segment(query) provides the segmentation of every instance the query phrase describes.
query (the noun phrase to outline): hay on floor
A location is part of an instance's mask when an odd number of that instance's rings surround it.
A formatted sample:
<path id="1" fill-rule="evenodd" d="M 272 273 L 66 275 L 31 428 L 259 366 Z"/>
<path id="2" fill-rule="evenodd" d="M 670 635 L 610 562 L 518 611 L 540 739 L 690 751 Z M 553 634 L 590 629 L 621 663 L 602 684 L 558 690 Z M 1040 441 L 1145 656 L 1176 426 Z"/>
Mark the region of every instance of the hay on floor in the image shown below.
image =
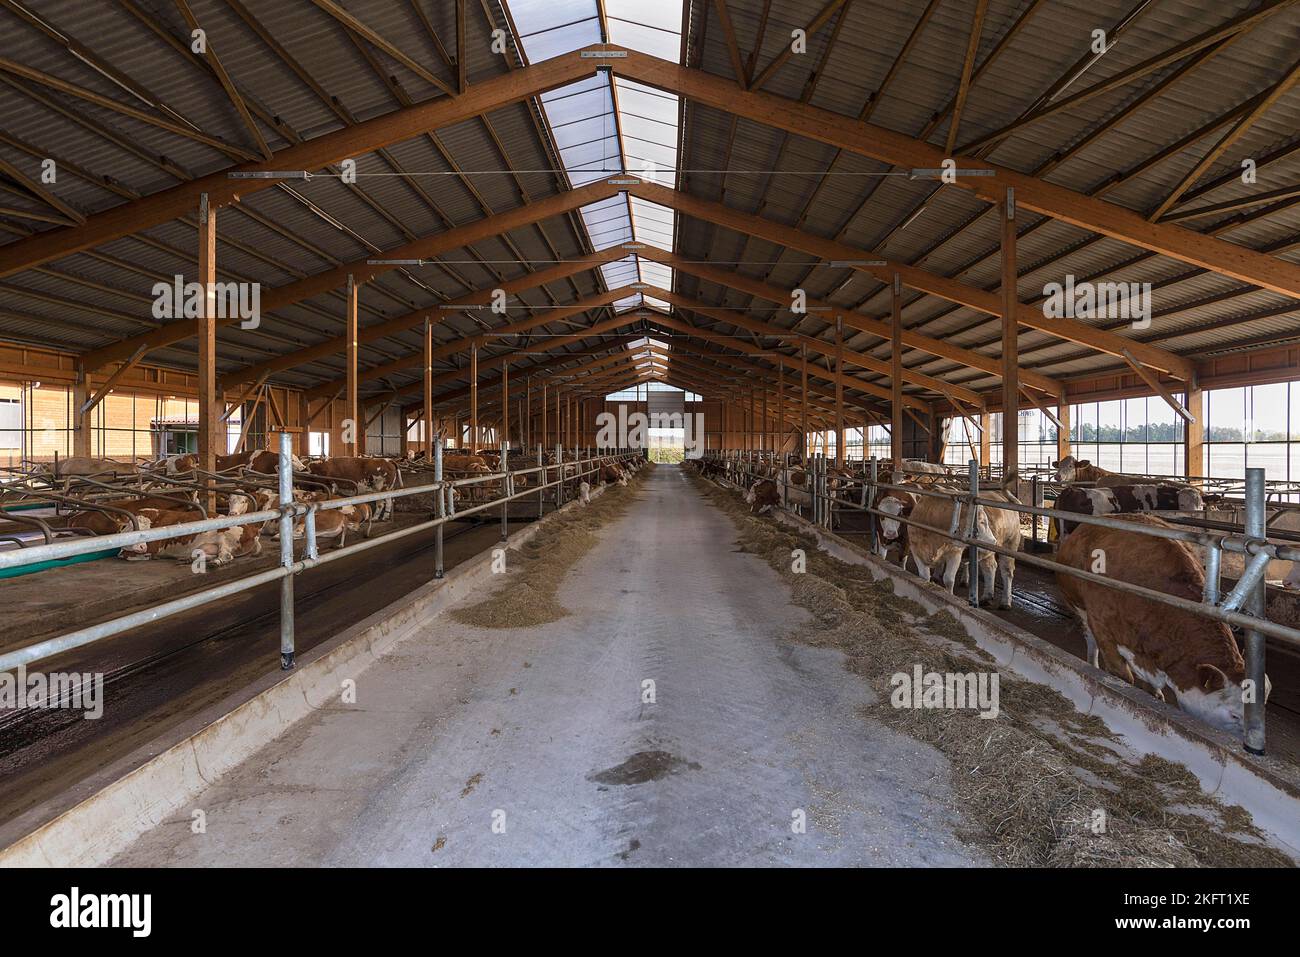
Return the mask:
<path id="1" fill-rule="evenodd" d="M 952 764 L 950 787 L 970 827 L 960 835 L 1002 865 L 1070 867 L 1294 866 L 1289 857 L 1266 844 L 1247 812 L 1206 795 L 1186 767 L 1150 755 L 1135 763 L 1124 757 L 1125 749 L 1099 718 L 1083 715 L 1061 693 L 1006 672 L 999 673 L 999 717 L 982 720 L 974 710 L 892 708 L 890 676 L 921 664 L 926 672 L 963 673 L 989 671 L 992 663 L 956 619 L 944 611 L 928 617 L 918 603 L 894 594 L 890 579 L 874 580 L 867 566 L 845 563 L 820 550 L 814 539 L 764 517 L 754 517 L 736 494 L 692 474 L 694 485 L 736 523 L 739 547 L 765 560 L 790 584 L 793 602 L 809 611 L 815 622 L 789 638 L 808 644 L 836 648 L 846 655 L 845 667 L 869 682 L 876 700 L 862 715 L 937 748 Z M 806 556 L 806 573 L 792 571 L 791 551 L 802 548 Z"/>

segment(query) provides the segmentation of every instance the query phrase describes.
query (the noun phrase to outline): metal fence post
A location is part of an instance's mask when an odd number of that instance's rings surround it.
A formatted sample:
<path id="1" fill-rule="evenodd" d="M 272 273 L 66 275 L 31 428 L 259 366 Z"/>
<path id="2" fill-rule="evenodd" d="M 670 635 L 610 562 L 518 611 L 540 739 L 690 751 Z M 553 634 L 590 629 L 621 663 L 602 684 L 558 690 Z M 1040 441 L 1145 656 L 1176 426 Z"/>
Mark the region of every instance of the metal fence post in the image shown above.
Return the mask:
<path id="1" fill-rule="evenodd" d="M 542 518 L 544 513 L 544 491 L 546 483 L 547 473 L 544 461 L 543 445 L 539 443 L 537 446 L 537 465 L 542 470 L 537 473 L 539 489 L 538 490 L 538 519 Z"/>
<path id="2" fill-rule="evenodd" d="M 869 478 L 868 486 L 864 504 L 869 504 L 874 510 L 877 500 L 878 464 L 877 458 L 873 456 L 870 461 Z M 877 554 L 878 542 L 877 520 L 873 514 L 868 513 L 867 517 L 869 522 L 871 551 L 873 555 Z"/>
<path id="3" fill-rule="evenodd" d="M 963 532 L 969 529 L 971 534 L 964 536 L 975 540 L 975 532 L 978 526 L 976 500 L 979 493 L 979 461 L 972 459 L 968 462 L 970 490 L 969 516 L 963 526 Z M 979 548 L 971 544 L 970 550 L 968 575 L 969 579 L 969 602 L 974 607 L 979 607 Z"/>
<path id="4" fill-rule="evenodd" d="M 1216 545 L 1206 547 L 1206 564 L 1205 581 L 1203 589 L 1203 599 L 1207 604 L 1218 605 L 1220 598 L 1220 586 L 1222 549 Z"/>
<path id="5" fill-rule="evenodd" d="M 501 539 L 504 541 L 508 539 L 508 513 L 510 502 L 510 497 L 513 493 L 511 486 L 511 480 L 509 464 L 509 440 L 503 439 L 501 443 L 501 471 L 505 473 L 502 482 L 503 500 L 501 514 Z"/>
<path id="6" fill-rule="evenodd" d="M 1265 641 L 1262 633 L 1249 628 L 1245 633 L 1245 653 L 1246 675 L 1253 685 L 1253 694 L 1250 700 L 1244 703 L 1245 749 L 1250 753 L 1261 755 L 1265 753 Z M 1265 470 L 1261 468 L 1247 468 L 1246 473 L 1246 517 L 1244 530 L 1247 539 L 1264 539 L 1266 535 L 1266 517 Z M 1266 610 L 1266 585 L 1262 574 L 1246 601 L 1246 611 L 1257 618 L 1264 618 Z"/>
<path id="7" fill-rule="evenodd" d="M 436 515 L 437 519 L 445 519 L 447 511 L 446 504 L 446 495 L 451 493 L 442 484 L 444 475 L 443 458 L 443 437 L 440 433 L 434 439 L 433 447 L 434 455 L 434 482 L 438 486 L 435 494 L 437 502 Z M 444 522 L 436 525 L 435 536 L 435 564 L 434 579 L 444 578 Z"/>
<path id="8" fill-rule="evenodd" d="M 279 435 L 279 457 L 277 462 L 280 513 L 279 524 L 281 565 L 286 568 L 293 566 L 293 511 L 294 507 L 291 434 L 282 431 Z M 294 616 L 294 583 L 292 574 L 286 574 L 280 581 L 280 650 L 282 671 L 293 669 L 295 665 Z"/>
<path id="9" fill-rule="evenodd" d="M 556 464 L 558 468 L 557 480 L 555 494 L 555 508 L 558 510 L 563 504 L 564 478 L 565 473 L 564 470 L 563 446 L 557 443 L 556 450 Z"/>

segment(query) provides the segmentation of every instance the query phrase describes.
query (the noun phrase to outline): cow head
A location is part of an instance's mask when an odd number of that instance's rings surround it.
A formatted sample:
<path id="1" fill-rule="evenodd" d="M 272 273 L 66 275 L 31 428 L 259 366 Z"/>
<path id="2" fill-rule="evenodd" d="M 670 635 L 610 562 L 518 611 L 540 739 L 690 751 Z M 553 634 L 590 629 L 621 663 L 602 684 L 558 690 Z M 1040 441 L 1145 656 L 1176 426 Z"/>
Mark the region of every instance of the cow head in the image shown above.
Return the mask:
<path id="1" fill-rule="evenodd" d="M 1056 481 L 1068 484 L 1075 481 L 1079 469 L 1091 465 L 1090 461 L 1080 461 L 1071 455 L 1052 463 L 1055 472 L 1054 477 Z"/>
<path id="2" fill-rule="evenodd" d="M 903 524 L 895 519 L 880 518 L 880 533 L 886 541 L 892 542 L 898 539 Z M 908 504 L 901 499 L 890 496 L 883 499 L 878 505 L 879 510 L 894 516 L 902 515 Z"/>
<path id="3" fill-rule="evenodd" d="M 1195 687 L 1190 689 L 1179 689 L 1177 693 L 1179 707 L 1210 725 L 1231 734 L 1240 735 L 1244 729 L 1244 719 L 1243 682 L 1245 678 L 1244 666 L 1238 665 L 1231 676 L 1213 664 L 1202 663 L 1197 666 Z M 1265 675 L 1264 701 L 1266 702 L 1271 689 L 1271 682 Z"/>
<path id="4" fill-rule="evenodd" d="M 584 506 L 590 503 L 590 492 L 591 488 L 589 482 L 583 481 L 579 487 L 580 500 Z"/>
<path id="5" fill-rule="evenodd" d="M 1198 490 L 1191 487 L 1179 489 L 1178 496 L 1178 510 L 1188 512 L 1201 510 L 1204 506 L 1202 497 Z"/>
<path id="6" fill-rule="evenodd" d="M 119 557 L 131 561 L 148 560 L 151 556 L 150 545 L 159 543 L 140 542 L 123 547 L 119 552 Z M 139 530 L 143 531 L 151 528 L 151 519 L 144 515 L 137 515 L 136 520 Z"/>

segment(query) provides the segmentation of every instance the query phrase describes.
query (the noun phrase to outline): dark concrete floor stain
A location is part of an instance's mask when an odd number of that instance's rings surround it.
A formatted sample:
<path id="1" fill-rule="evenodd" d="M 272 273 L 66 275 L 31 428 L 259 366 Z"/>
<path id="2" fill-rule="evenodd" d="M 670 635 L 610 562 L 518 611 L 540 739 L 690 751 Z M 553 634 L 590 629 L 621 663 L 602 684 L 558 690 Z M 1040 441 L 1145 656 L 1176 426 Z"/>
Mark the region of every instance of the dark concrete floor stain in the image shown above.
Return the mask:
<path id="1" fill-rule="evenodd" d="M 462 791 L 460 796 L 463 798 L 469 795 L 477 786 L 482 781 L 483 777 L 482 772 L 477 772 L 468 779 L 465 786 Z"/>
<path id="2" fill-rule="evenodd" d="M 632 853 L 640 848 L 641 845 L 638 839 L 631 839 L 626 849 L 618 853 L 617 857 L 624 861 L 627 861 Z"/>
<path id="3" fill-rule="evenodd" d="M 683 769 L 699 770 L 701 765 L 694 762 L 688 762 L 666 751 L 660 750 L 639 751 L 620 764 L 606 770 L 588 775 L 588 780 L 601 784 L 622 785 L 631 785 L 644 783 L 677 773 Z"/>

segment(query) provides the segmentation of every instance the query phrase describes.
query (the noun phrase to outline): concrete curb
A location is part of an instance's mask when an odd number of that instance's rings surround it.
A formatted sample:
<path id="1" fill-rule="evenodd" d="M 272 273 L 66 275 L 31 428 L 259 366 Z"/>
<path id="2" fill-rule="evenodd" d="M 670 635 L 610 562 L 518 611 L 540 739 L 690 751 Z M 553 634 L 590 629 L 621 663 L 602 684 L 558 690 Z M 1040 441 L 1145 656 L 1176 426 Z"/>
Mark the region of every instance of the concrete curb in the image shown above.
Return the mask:
<path id="1" fill-rule="evenodd" d="M 1066 696 L 1082 713 L 1098 716 L 1139 754 L 1151 754 L 1183 764 L 1197 777 L 1206 792 L 1249 810 L 1258 828 L 1268 833 L 1278 847 L 1300 862 L 1300 774 L 1279 760 L 1247 754 L 1237 740 L 1202 723 L 1032 634 L 937 587 L 926 584 L 842 538 L 796 515 L 778 511 L 772 513 L 778 521 L 815 538 L 822 550 L 847 563 L 867 566 L 875 579 L 891 578 L 896 594 L 916 601 L 930 613 L 946 610 L 999 665 L 1032 682 L 1049 686 Z"/>
<path id="2" fill-rule="evenodd" d="M 449 570 L 443 580 L 430 582 L 301 656 L 294 672 L 270 674 L 79 784 L 62 809 L 38 808 L 0 827 L 0 867 L 83 867 L 105 865 L 137 838 L 181 810 L 194 795 L 316 710 L 337 699 L 341 680 L 359 673 L 445 609 L 491 578 L 491 562 L 483 559 L 499 544 Z M 554 519 L 581 505 L 575 501 L 510 535 L 505 547 L 514 548 L 526 542 Z M 607 485 L 591 490 L 592 499 L 604 493 Z"/>

